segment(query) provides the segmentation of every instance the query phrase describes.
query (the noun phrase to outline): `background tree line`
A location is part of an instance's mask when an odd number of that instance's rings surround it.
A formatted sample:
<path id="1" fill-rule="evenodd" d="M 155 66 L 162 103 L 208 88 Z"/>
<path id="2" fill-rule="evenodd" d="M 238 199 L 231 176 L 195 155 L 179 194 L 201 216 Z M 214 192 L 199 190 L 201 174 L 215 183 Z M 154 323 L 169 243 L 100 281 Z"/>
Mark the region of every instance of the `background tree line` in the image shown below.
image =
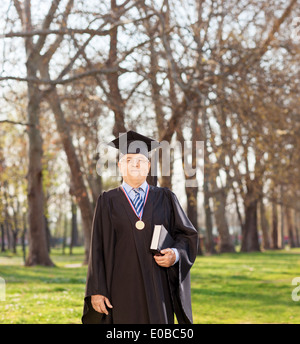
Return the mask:
<path id="1" fill-rule="evenodd" d="M 300 16 L 298 1 L 216 0 L 141 0 L 105 1 L 59 0 L 46 1 L 20 0 L 5 0 L 1 5 L 1 44 L 0 183 L 0 222 L 2 250 L 6 241 L 14 248 L 17 237 L 28 239 L 29 244 L 26 265 L 53 265 L 49 253 L 51 214 L 55 214 L 56 226 L 66 227 L 65 212 L 71 212 L 76 242 L 76 207 L 79 209 L 87 261 L 94 205 L 99 193 L 118 184 L 119 180 L 98 175 L 96 169 L 98 158 L 96 147 L 99 141 L 108 141 L 131 128 L 162 141 L 204 141 L 204 182 L 196 187 L 185 187 L 186 209 L 189 217 L 204 238 L 199 253 L 235 252 L 235 244 L 231 229 L 233 222 L 240 228 L 242 252 L 283 247 L 286 234 L 290 247 L 299 246 L 300 208 L 299 197 L 300 135 L 299 104 L 299 40 L 292 35 L 293 19 Z M 174 188 L 174 175 L 159 177 L 159 185 Z M 195 147 L 191 152 L 192 167 L 197 167 Z M 183 174 L 182 183 L 192 177 Z"/>

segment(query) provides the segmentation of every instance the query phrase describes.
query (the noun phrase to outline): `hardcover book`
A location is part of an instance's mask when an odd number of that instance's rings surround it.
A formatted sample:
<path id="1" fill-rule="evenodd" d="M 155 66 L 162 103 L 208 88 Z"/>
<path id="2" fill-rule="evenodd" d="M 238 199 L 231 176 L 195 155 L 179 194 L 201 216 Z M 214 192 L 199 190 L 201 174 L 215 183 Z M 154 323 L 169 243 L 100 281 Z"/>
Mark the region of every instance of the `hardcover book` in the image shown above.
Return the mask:
<path id="1" fill-rule="evenodd" d="M 171 248 L 174 242 L 173 238 L 171 236 L 167 230 L 163 225 L 155 225 L 154 228 L 150 249 L 153 254 L 160 254 L 160 251 L 166 248 Z"/>

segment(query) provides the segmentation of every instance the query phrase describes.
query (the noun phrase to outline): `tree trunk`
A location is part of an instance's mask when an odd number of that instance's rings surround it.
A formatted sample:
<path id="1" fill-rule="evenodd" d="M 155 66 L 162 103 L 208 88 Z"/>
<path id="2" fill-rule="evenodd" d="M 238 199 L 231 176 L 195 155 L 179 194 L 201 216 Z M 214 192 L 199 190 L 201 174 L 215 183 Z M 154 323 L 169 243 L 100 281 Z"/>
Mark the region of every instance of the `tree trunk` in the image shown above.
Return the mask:
<path id="1" fill-rule="evenodd" d="M 107 80 L 111 96 L 109 100 L 109 105 L 111 109 L 114 113 L 115 119 L 115 123 L 113 129 L 113 134 L 117 137 L 122 133 L 126 132 L 124 117 L 124 104 L 119 87 L 119 72 L 109 73 L 107 76 Z M 117 62 L 118 25 L 110 29 L 110 44 L 109 57 L 107 61 L 107 67 L 113 67 Z M 115 0 L 111 0 L 111 13 L 116 16 L 117 15 L 118 7 Z M 120 18 L 115 18 L 116 21 Z"/>
<path id="2" fill-rule="evenodd" d="M 258 200 L 253 190 L 253 186 L 249 183 L 247 187 L 248 191 L 245 197 L 244 203 L 245 207 L 245 217 L 244 230 L 244 234 L 242 238 L 242 243 L 241 252 L 247 252 L 260 251 L 260 247 L 259 242 L 257 226 L 257 206 Z"/>
<path id="3" fill-rule="evenodd" d="M 28 102 L 27 106 L 29 149 L 28 156 L 29 164 L 27 174 L 28 185 L 27 189 L 28 207 L 28 228 L 29 252 L 25 264 L 28 266 L 37 265 L 52 266 L 54 265 L 50 258 L 47 248 L 46 234 L 44 216 L 44 198 L 42 184 L 42 158 L 43 154 L 42 143 L 42 138 L 39 129 L 39 116 L 41 97 L 40 91 L 37 85 L 29 81 L 27 83 L 27 90 Z M 38 62 L 39 52 L 39 44 L 35 45 L 32 37 L 25 37 L 24 41 L 25 43 L 26 56 L 27 60 L 26 65 L 27 79 L 37 79 Z M 31 18 L 31 1 L 22 1 L 22 7 L 19 1 L 13 1 L 22 24 L 23 30 L 30 33 L 33 29 Z M 40 44 L 43 39 L 39 39 Z"/>
<path id="4" fill-rule="evenodd" d="M 181 155 L 182 165 L 185 177 L 185 188 L 187 200 L 187 215 L 190 220 L 196 229 L 198 230 L 198 185 L 196 173 L 197 158 L 196 145 L 197 138 L 196 134 L 197 118 L 196 120 L 197 115 L 195 111 L 195 125 L 192 131 L 192 147 L 190 152 L 184 150 L 184 143 L 185 141 L 183 136 L 182 129 L 179 127 L 176 132 L 177 132 L 177 137 L 181 145 Z M 187 155 L 190 153 L 192 162 L 191 166 L 186 166 L 187 160 Z M 199 244 L 198 254 L 202 254 L 201 247 Z M 186 173 L 188 168 L 191 169 L 191 173 Z M 194 170 L 196 174 L 192 175 L 192 173 Z"/>
<path id="5" fill-rule="evenodd" d="M 220 253 L 231 252 L 235 252 L 234 244 L 230 235 L 226 217 L 226 193 L 224 189 L 223 189 L 216 193 L 214 204 L 215 206 L 215 215 L 216 223 L 217 225 L 220 238 L 220 242 L 219 251 Z"/>
<path id="6" fill-rule="evenodd" d="M 93 210 L 90 203 L 87 190 L 84 181 L 80 166 L 72 140 L 69 127 L 65 120 L 63 111 L 62 110 L 56 88 L 48 95 L 48 101 L 51 107 L 55 117 L 57 127 L 67 158 L 71 173 L 71 178 L 73 185 L 73 190 L 76 200 L 81 212 L 82 221 L 83 225 L 84 236 L 85 254 L 85 258 L 84 263 L 88 263 L 90 245 L 92 224 L 93 214 Z"/>
<path id="7" fill-rule="evenodd" d="M 187 199 L 187 215 L 190 220 L 196 229 L 198 229 L 197 207 L 198 203 L 197 198 L 198 191 L 198 187 L 187 187 L 185 188 Z"/>
<path id="8" fill-rule="evenodd" d="M 286 215 L 288 231 L 289 243 L 290 247 L 292 248 L 296 247 L 294 231 L 293 221 L 292 216 L 292 209 L 288 207 L 286 207 Z"/>
<path id="9" fill-rule="evenodd" d="M 73 247 L 78 245 L 78 234 L 77 215 L 77 206 L 75 202 L 73 201 L 73 197 L 71 206 L 72 210 L 72 220 L 71 235 L 70 250 L 70 254 L 72 254 L 72 251 Z"/>
<path id="10" fill-rule="evenodd" d="M 285 189 L 283 185 L 279 185 L 281 186 L 278 186 L 278 190 L 280 193 L 280 229 L 278 226 L 278 248 L 280 249 L 284 249 L 285 245 L 284 234 L 285 222 L 284 197 Z"/>
<path id="11" fill-rule="evenodd" d="M 47 247 L 49 254 L 51 251 L 51 234 L 48 222 L 48 220 L 47 216 L 44 216 L 45 223 L 46 237 L 47 243 Z"/>
<path id="12" fill-rule="evenodd" d="M 5 239 L 4 224 L 2 223 L 0 223 L 1 233 L 1 252 L 5 252 L 6 251 L 5 246 Z"/>
<path id="13" fill-rule="evenodd" d="M 206 250 L 207 252 L 212 254 L 216 253 L 215 245 L 213 236 L 212 219 L 212 214 L 209 202 L 209 197 L 208 182 L 205 177 L 204 180 L 204 203 L 205 213 L 206 233 L 206 237 L 205 244 Z"/>
<path id="14" fill-rule="evenodd" d="M 44 199 L 42 183 L 42 158 L 43 154 L 42 147 L 42 138 L 39 129 L 39 105 L 40 103 L 39 90 L 28 82 L 28 97 L 29 101 L 27 110 L 28 114 L 28 122 L 30 125 L 28 130 L 29 140 L 29 164 L 27 177 L 28 179 L 28 201 L 29 245 L 29 250 L 25 265 L 28 266 L 39 265 L 52 266 L 54 265 L 49 256 L 47 245 L 46 233 L 44 217 Z M 28 71 L 28 77 L 35 77 L 35 73 Z M 33 67 L 32 66 L 27 68 L 29 69 Z"/>
<path id="15" fill-rule="evenodd" d="M 198 202 L 197 198 L 198 192 L 198 187 L 186 187 L 185 190 L 186 190 L 187 202 L 187 215 L 193 225 L 197 230 L 199 233 L 198 226 L 198 213 L 197 208 L 198 210 Z M 199 255 L 203 255 L 202 249 L 199 240 L 198 250 L 197 254 Z M 200 236 L 199 239 L 200 241 Z"/>
<path id="16" fill-rule="evenodd" d="M 260 218 L 261 222 L 262 238 L 262 245 L 264 249 L 270 249 L 271 247 L 270 242 L 269 225 L 268 221 L 266 217 L 264 204 L 262 198 L 260 201 Z"/>
<path id="17" fill-rule="evenodd" d="M 63 234 L 62 249 L 62 253 L 63 255 L 65 254 L 65 250 L 67 243 L 68 225 L 67 216 L 65 212 L 64 217 L 63 222 L 64 220 L 63 229 L 64 227 Z"/>
<path id="18" fill-rule="evenodd" d="M 7 247 L 9 251 L 12 247 L 12 243 L 10 229 L 10 224 L 8 218 L 6 217 L 4 222 L 5 234 L 6 232 L 7 246 Z"/>
<path id="19" fill-rule="evenodd" d="M 299 229 L 298 225 L 299 225 L 298 219 L 300 218 L 299 213 L 297 210 L 295 210 L 294 215 L 294 223 L 296 243 L 296 247 L 300 247 L 300 240 L 299 233 Z"/>
<path id="20" fill-rule="evenodd" d="M 26 245 L 25 241 L 27 233 L 27 226 L 26 215 L 24 212 L 23 214 L 22 220 L 23 224 L 23 229 L 21 237 L 22 249 L 23 257 L 23 261 L 25 265 L 26 263 Z"/>
<path id="21" fill-rule="evenodd" d="M 155 50 L 155 42 L 151 39 L 149 43 L 150 59 L 150 64 L 149 79 L 151 86 L 151 90 L 152 100 L 154 107 L 156 118 L 156 124 L 158 131 L 160 141 L 165 130 L 164 121 L 164 110 L 162 105 L 161 96 L 160 92 L 161 88 L 157 81 L 158 66 L 157 53 Z M 171 178 L 172 174 L 172 158 L 170 161 L 170 175 L 168 176 L 164 175 L 163 170 L 163 159 L 162 155 L 157 152 L 156 155 L 157 159 L 160 163 L 161 176 L 160 181 L 160 186 L 165 187 L 172 188 Z M 153 30 L 150 26 L 146 26 L 149 38 L 154 34 Z M 157 179 L 149 177 L 149 182 L 155 183 Z M 177 101 L 172 99 L 171 101 Z M 171 151 L 170 153 L 170 158 L 171 158 Z"/>
<path id="22" fill-rule="evenodd" d="M 272 248 L 274 249 L 278 249 L 278 219 L 277 204 L 274 202 L 272 202 L 272 239 L 273 243 Z"/>
<path id="23" fill-rule="evenodd" d="M 159 162 L 161 173 L 160 182 L 160 186 L 162 187 L 166 187 L 170 189 L 172 189 L 172 180 L 173 170 L 174 156 L 174 152 L 171 148 L 170 150 L 169 165 L 169 173 L 166 173 L 168 169 L 164 168 L 165 165 L 163 164 L 166 164 L 166 160 L 164 161 L 163 162 L 164 157 L 163 154 L 159 154 Z"/>

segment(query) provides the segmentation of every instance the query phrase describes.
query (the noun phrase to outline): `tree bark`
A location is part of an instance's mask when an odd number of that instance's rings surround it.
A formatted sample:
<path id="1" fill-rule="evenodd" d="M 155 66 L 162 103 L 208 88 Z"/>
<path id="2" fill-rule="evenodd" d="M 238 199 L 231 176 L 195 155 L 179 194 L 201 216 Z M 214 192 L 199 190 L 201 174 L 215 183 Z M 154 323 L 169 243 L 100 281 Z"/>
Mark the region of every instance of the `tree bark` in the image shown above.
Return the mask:
<path id="1" fill-rule="evenodd" d="M 63 225 L 63 235 L 62 248 L 62 252 L 63 256 L 65 254 L 65 250 L 67 243 L 68 226 L 68 222 L 66 213 L 64 214 Z"/>
<path id="2" fill-rule="evenodd" d="M 300 241 L 299 232 L 299 228 L 298 226 L 299 224 L 297 220 L 298 219 L 300 218 L 299 214 L 297 210 L 295 210 L 294 217 L 295 231 L 296 243 L 296 247 L 300 247 Z"/>
<path id="3" fill-rule="evenodd" d="M 257 225 L 257 208 L 258 200 L 253 187 L 252 182 L 248 182 L 247 188 L 248 190 L 244 197 L 245 213 L 244 234 L 242 238 L 242 243 L 241 252 L 247 252 L 260 251 L 260 247 L 259 243 Z"/>
<path id="4" fill-rule="evenodd" d="M 119 76 L 117 72 L 107 74 L 107 81 L 109 85 L 110 93 L 111 96 L 109 100 L 109 104 L 111 108 L 114 113 L 115 119 L 113 130 L 113 134 L 117 137 L 122 133 L 126 132 L 124 116 L 124 104 L 119 87 Z M 110 46 L 109 57 L 106 64 L 108 68 L 116 65 L 117 59 L 118 27 L 116 26 L 110 29 Z M 118 14 L 117 13 L 118 7 L 115 0 L 111 0 L 111 10 L 114 15 Z M 114 18 L 117 20 L 118 18 Z"/>
<path id="5" fill-rule="evenodd" d="M 215 245 L 213 235 L 212 218 L 212 214 L 209 202 L 210 195 L 209 197 L 208 181 L 204 177 L 204 204 L 205 214 L 206 234 L 206 238 L 205 243 L 206 251 L 211 254 L 217 253 L 216 252 Z"/>
<path id="6" fill-rule="evenodd" d="M 73 197 L 72 199 L 71 207 L 72 209 L 72 220 L 71 235 L 70 250 L 70 254 L 72 254 L 73 247 L 78 245 L 78 233 L 77 214 L 77 206 L 75 202 L 73 201 Z"/>
<path id="7" fill-rule="evenodd" d="M 21 237 L 22 249 L 23 257 L 23 261 L 25 265 L 26 263 L 26 245 L 25 240 L 27 233 L 27 222 L 26 215 L 24 212 L 22 215 L 23 229 Z"/>
<path id="8" fill-rule="evenodd" d="M 293 221 L 292 216 L 292 209 L 289 207 L 285 207 L 286 211 L 287 226 L 288 230 L 289 244 L 291 248 L 292 248 L 296 247 L 294 231 Z"/>
<path id="9" fill-rule="evenodd" d="M 6 251 L 5 246 L 5 237 L 4 224 L 2 223 L 0 223 L 1 233 L 1 252 L 5 252 Z"/>
<path id="10" fill-rule="evenodd" d="M 274 249 L 278 249 L 278 217 L 277 204 L 274 202 L 272 202 L 272 239 L 273 243 L 272 248 Z"/>
<path id="11" fill-rule="evenodd" d="M 28 114 L 28 122 L 32 125 L 28 128 L 29 142 L 29 164 L 27 177 L 28 179 L 28 200 L 29 246 L 29 250 L 25 265 L 28 266 L 39 265 L 52 266 L 54 265 L 50 258 L 48 251 L 44 215 L 44 199 L 42 183 L 42 158 L 43 154 L 42 145 L 42 138 L 38 129 L 39 125 L 39 105 L 40 103 L 39 90 L 32 85 L 28 84 L 28 97 L 29 101 L 27 110 Z M 30 70 L 33 67 L 28 67 L 28 74 L 35 74 Z"/>
<path id="12" fill-rule="evenodd" d="M 271 248 L 270 241 L 269 225 L 268 221 L 266 217 L 264 204 L 262 198 L 259 203 L 260 205 L 260 216 L 262 235 L 262 245 L 264 249 L 269 249 Z"/>
<path id="13" fill-rule="evenodd" d="M 245 234 L 243 238 L 242 239 L 242 246 L 241 251 L 243 252 L 247 252 L 260 251 L 259 240 L 258 241 L 257 220 L 257 200 L 253 200 L 250 204 L 246 206 L 245 211 Z"/>
<path id="14" fill-rule="evenodd" d="M 219 252 L 221 253 L 230 252 L 235 252 L 234 244 L 230 235 L 226 217 L 226 200 L 227 196 L 225 191 L 226 190 L 222 189 L 216 192 L 216 194 L 214 198 L 215 214 L 216 223 L 217 225 L 220 238 Z"/>

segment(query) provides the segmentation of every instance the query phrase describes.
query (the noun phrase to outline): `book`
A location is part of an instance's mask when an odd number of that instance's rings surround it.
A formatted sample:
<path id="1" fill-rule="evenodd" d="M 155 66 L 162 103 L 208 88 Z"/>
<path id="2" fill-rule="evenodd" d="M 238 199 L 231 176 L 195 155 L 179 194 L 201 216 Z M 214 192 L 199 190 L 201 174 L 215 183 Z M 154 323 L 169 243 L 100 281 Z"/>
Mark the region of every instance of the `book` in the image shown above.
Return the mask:
<path id="1" fill-rule="evenodd" d="M 160 254 L 160 251 L 166 248 L 171 248 L 174 243 L 173 239 L 167 230 L 163 225 L 156 225 L 155 224 L 151 242 L 150 249 L 153 254 Z"/>

